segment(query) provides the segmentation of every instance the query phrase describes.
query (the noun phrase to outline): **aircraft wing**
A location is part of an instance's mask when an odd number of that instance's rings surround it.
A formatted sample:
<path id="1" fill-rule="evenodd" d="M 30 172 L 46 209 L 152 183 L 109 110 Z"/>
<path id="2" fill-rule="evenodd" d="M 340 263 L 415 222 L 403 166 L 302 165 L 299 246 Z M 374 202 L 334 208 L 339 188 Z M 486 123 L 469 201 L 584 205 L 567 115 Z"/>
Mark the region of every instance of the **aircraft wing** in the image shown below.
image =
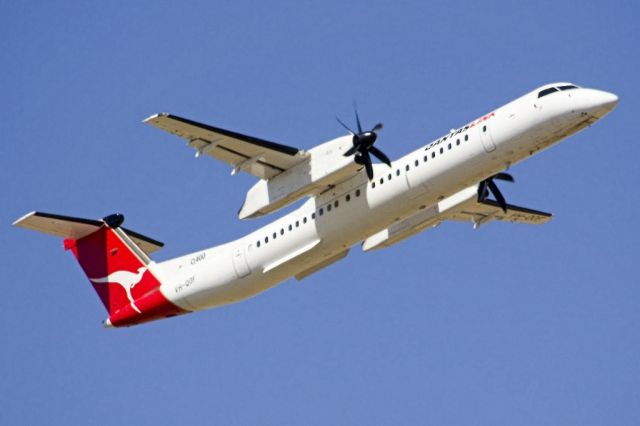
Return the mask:
<path id="1" fill-rule="evenodd" d="M 425 229 L 436 226 L 447 220 L 472 222 L 475 228 L 494 220 L 531 224 L 542 224 L 547 222 L 552 218 L 551 214 L 523 207 L 507 204 L 507 209 L 505 213 L 496 201 L 486 199 L 482 201 L 477 201 L 477 184 L 463 190 L 447 198 L 428 208 L 424 209 L 404 220 L 396 223 L 370 236 L 362 242 L 362 247 L 364 251 L 374 250 L 391 246 Z"/>
<path id="2" fill-rule="evenodd" d="M 147 118 L 144 122 L 181 137 L 186 140 L 188 145 L 196 150 L 196 157 L 204 154 L 230 164 L 233 168 L 232 175 L 239 171 L 244 171 L 262 179 L 269 179 L 296 165 L 305 160 L 310 154 L 297 148 L 279 144 L 234 132 L 218 128 L 166 113 L 160 113 Z"/>
<path id="3" fill-rule="evenodd" d="M 483 201 L 463 204 L 460 209 L 452 211 L 444 216 L 445 219 L 460 221 L 469 221 L 477 225 L 493 220 L 507 221 L 515 223 L 538 224 L 542 224 L 552 219 L 552 214 L 531 209 L 508 204 L 506 214 L 496 201 L 487 199 Z"/>

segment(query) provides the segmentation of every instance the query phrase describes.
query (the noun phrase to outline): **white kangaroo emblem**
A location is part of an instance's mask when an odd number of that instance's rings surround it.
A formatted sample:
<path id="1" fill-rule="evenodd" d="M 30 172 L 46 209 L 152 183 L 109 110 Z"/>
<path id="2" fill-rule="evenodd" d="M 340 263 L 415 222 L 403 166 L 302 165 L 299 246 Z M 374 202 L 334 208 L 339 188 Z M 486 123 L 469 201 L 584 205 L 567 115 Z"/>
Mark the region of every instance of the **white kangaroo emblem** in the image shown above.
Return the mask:
<path id="1" fill-rule="evenodd" d="M 141 312 L 135 304 L 131 294 L 131 288 L 140 282 L 147 269 L 146 267 L 140 267 L 137 274 L 129 271 L 117 271 L 112 273 L 105 277 L 97 278 L 90 278 L 91 281 L 97 284 L 108 283 L 119 284 L 126 290 L 127 297 L 131 304 L 131 305 L 136 312 L 141 313 Z"/>

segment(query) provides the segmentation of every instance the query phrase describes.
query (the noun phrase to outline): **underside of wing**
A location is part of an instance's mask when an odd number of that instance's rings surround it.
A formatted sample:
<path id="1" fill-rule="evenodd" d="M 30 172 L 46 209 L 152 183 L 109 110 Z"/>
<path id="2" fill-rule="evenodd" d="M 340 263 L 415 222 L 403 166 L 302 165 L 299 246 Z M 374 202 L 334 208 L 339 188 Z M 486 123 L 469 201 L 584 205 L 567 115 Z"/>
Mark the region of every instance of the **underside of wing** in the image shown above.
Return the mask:
<path id="1" fill-rule="evenodd" d="M 472 222 L 476 229 L 481 225 L 494 220 L 531 224 L 543 224 L 551 219 L 552 215 L 548 213 L 518 206 L 506 204 L 506 213 L 498 202 L 490 199 L 479 201 L 477 196 L 478 186 L 474 185 L 463 190 L 447 198 L 428 208 L 422 210 L 402 221 L 396 223 L 372 235 L 363 241 L 362 248 L 366 251 L 388 247 L 428 228 L 436 226 L 447 220 Z"/>
<path id="2" fill-rule="evenodd" d="M 269 179 L 302 162 L 309 154 L 297 148 L 276 143 L 204 124 L 166 113 L 162 113 L 151 116 L 143 121 L 186 140 L 188 145 L 196 150 L 196 156 L 207 155 L 229 164 L 233 167 L 232 175 L 239 171 L 244 171 L 262 179 Z"/>
<path id="3" fill-rule="evenodd" d="M 538 224 L 547 223 L 553 216 L 549 213 L 509 204 L 506 205 L 506 212 L 502 210 L 499 204 L 493 200 L 487 199 L 482 201 L 467 203 L 458 210 L 456 210 L 446 215 L 446 219 L 462 221 L 469 221 L 477 225 L 493 220 L 507 221 L 515 223 Z"/>

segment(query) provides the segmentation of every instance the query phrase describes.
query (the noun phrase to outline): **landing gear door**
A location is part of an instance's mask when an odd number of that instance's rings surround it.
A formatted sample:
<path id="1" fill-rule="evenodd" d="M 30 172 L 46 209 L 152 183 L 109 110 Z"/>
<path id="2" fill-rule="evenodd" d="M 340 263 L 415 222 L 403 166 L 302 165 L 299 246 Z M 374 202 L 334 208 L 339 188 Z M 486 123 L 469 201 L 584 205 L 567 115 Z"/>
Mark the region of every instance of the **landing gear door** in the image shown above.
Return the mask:
<path id="1" fill-rule="evenodd" d="M 233 252 L 233 263 L 234 269 L 236 273 L 237 278 L 241 278 L 245 277 L 251 273 L 250 269 L 245 256 L 245 252 L 243 247 L 236 247 Z"/>
<path id="2" fill-rule="evenodd" d="M 486 122 L 481 123 L 477 126 L 479 130 L 480 134 L 481 141 L 485 151 L 488 153 L 494 151 L 496 148 L 495 144 L 491 135 L 491 130 L 489 124 Z"/>

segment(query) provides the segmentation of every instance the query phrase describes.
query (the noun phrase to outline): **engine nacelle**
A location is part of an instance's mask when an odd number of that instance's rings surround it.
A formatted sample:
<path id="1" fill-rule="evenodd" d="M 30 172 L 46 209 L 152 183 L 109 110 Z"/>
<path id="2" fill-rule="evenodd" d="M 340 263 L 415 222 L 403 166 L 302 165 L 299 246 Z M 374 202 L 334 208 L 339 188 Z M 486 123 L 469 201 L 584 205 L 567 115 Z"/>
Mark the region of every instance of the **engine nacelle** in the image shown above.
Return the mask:
<path id="1" fill-rule="evenodd" d="M 245 201 L 239 212 L 239 219 L 253 218 L 271 213 L 307 195 L 314 195 L 322 192 L 329 187 L 336 185 L 355 175 L 362 166 L 354 163 L 353 156 L 347 157 L 343 155 L 352 145 L 352 136 L 343 136 L 314 147 L 308 151 L 309 155 L 307 160 L 268 180 L 259 180 L 247 193 Z"/>

